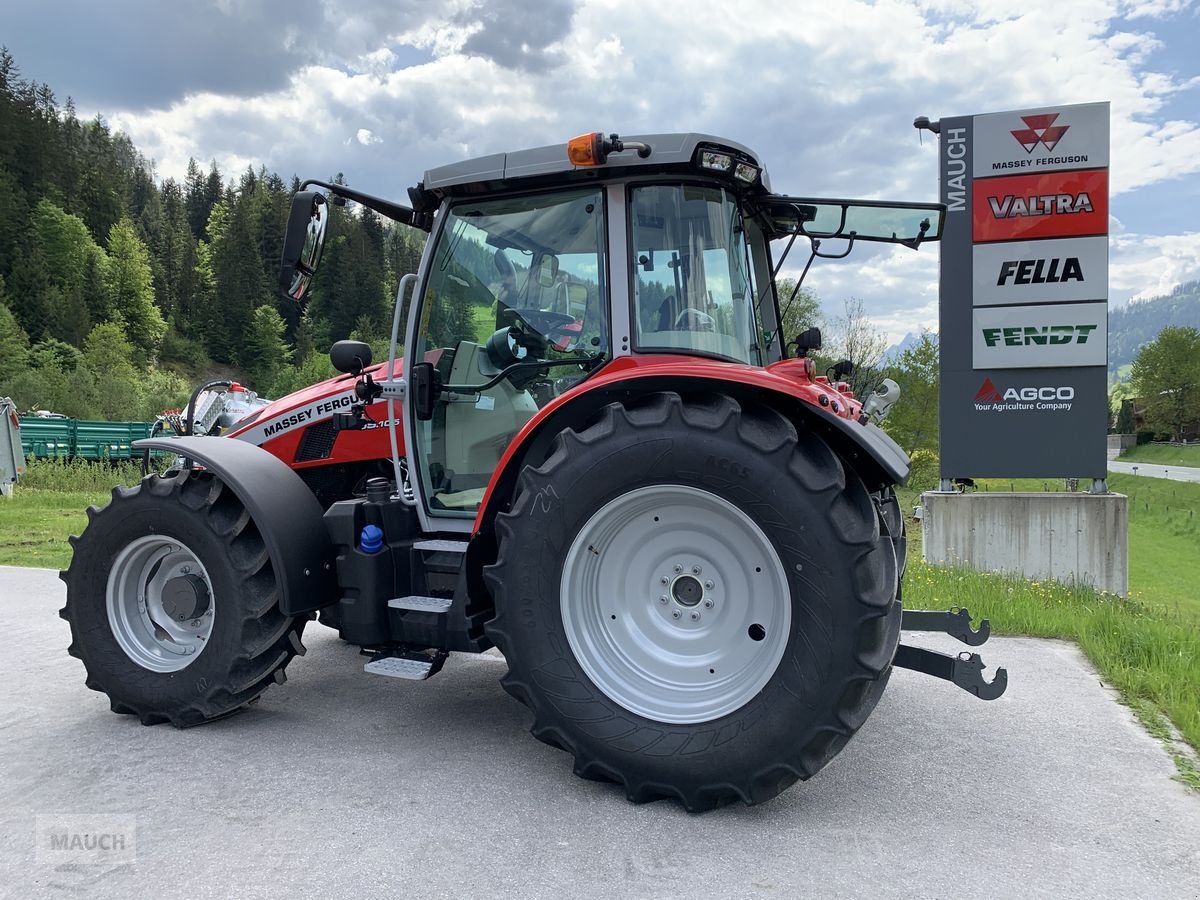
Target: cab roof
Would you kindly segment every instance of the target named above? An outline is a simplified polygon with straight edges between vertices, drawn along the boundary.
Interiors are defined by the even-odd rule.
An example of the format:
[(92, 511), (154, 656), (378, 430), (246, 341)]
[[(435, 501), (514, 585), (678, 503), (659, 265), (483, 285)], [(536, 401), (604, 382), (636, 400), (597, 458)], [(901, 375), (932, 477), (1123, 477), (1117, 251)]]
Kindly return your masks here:
[[(422, 184), (423, 190), (444, 194), (473, 193), (470, 187), (532, 179), (544, 181), (557, 175), (569, 179), (573, 174), (592, 178), (610, 176), (618, 173), (637, 174), (684, 168), (693, 171), (697, 148), (702, 145), (725, 148), (761, 168), (758, 155), (747, 147), (729, 139), (701, 133), (621, 135), (621, 140), (643, 142), (651, 147), (650, 156), (642, 158), (633, 150), (610, 154), (606, 163), (598, 166), (574, 166), (567, 158), (567, 141), (557, 144), (478, 157), (426, 170)], [(763, 189), (770, 190), (765, 168), (760, 180)]]

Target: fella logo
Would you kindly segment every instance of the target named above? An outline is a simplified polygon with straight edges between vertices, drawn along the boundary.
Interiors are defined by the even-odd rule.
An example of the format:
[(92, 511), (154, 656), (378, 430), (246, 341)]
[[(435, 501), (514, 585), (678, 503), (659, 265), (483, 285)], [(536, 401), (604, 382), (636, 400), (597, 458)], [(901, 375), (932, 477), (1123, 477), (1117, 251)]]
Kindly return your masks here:
[(973, 239), (976, 243), (1024, 239), (1105, 235), (1108, 228), (1108, 172), (1104, 169), (1093, 169), (975, 179), (972, 188), (972, 211)]
[(1042, 259), (1007, 260), (1002, 263), (996, 285), (1003, 286), (1010, 284), (1023, 285), (1064, 283), (1073, 281), (1084, 282), (1084, 277), (1082, 267), (1077, 257), (1069, 257), (1064, 260), (1058, 258)]
[(1041, 144), (1051, 153), (1069, 129), (1069, 125), (1054, 125), (1059, 116), (1058, 113), (1045, 114), (1024, 116), (1020, 117), (1027, 127), (1022, 129), (1014, 130), (1010, 132), (1016, 141), (1030, 154)]

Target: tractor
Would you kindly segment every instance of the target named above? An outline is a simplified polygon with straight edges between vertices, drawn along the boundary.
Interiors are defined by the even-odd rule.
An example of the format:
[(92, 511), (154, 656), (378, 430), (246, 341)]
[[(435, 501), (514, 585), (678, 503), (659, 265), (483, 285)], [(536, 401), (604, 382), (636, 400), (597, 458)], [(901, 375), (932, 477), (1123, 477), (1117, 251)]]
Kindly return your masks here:
[(898, 395), (891, 381), (859, 399), (844, 380), (851, 362), (817, 373), (818, 329), (786, 336), (774, 278), (798, 238), (814, 258), (843, 256), (863, 241), (919, 246), (940, 239), (944, 210), (940, 204), (816, 199), (774, 194), (759, 156), (740, 143), (699, 133), (621, 136), (596, 132), (561, 144), (487, 156), (430, 169), (400, 204), (339, 184), (305, 181), (292, 199), (280, 276), (282, 293), (302, 304), (318, 267), (332, 207), (352, 202), (428, 235), (418, 272), (399, 279), (387, 361), (375, 361), (367, 344), (340, 340), (329, 352), (339, 376), (270, 403), (227, 383), (200, 386), (172, 431), (137, 444), (176, 455), (174, 466), (114, 492), (73, 543), (64, 617), (89, 687), (108, 695), (112, 710), (149, 724), (200, 725), (243, 709), (284, 676), (313, 618), (362, 650), (366, 673), (407, 680), (428, 680), (451, 654), (499, 649), (508, 665), (502, 688), (530, 709), (534, 737), (572, 754), (576, 775), (618, 784), (634, 803), (673, 797), (692, 812), (734, 801), (761, 803), (825, 767), (867, 719), (897, 665), (935, 675), (987, 700), (1003, 693), (1004, 669), (987, 682), (977, 653), (944, 654), (899, 643), (903, 630), (940, 631), (975, 647), (989, 636), (966, 612), (903, 611), (904, 519), (894, 490), (908, 475), (908, 456), (878, 425)]

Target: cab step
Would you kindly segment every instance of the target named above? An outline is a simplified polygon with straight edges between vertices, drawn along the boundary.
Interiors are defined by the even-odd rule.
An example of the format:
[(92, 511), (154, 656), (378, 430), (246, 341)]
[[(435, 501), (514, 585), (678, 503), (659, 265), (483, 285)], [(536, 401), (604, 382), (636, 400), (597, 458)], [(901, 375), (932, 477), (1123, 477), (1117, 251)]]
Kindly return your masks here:
[(434, 552), (465, 553), (469, 542), (464, 541), (437, 539), (415, 541), (413, 544), (413, 549), (421, 551)]
[(416, 681), (425, 680), (440, 671), (448, 655), (442, 650), (431, 655), (419, 653), (380, 654), (364, 665), (364, 671), (368, 673)]
[(391, 608), (441, 614), (447, 613), (453, 602), (452, 598), (447, 598), (428, 596), (408, 596), (389, 600), (388, 604)]

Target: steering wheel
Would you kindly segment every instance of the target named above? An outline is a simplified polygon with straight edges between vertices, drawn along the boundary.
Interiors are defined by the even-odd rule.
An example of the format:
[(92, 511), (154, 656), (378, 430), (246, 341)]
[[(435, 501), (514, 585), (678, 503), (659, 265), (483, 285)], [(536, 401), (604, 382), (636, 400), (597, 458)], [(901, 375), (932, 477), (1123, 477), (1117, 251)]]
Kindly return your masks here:
[(560, 330), (566, 325), (572, 324), (576, 321), (575, 317), (568, 314), (547, 311), (534, 308), (521, 308), (508, 310), (533, 329), (544, 337), (548, 337), (553, 333)]

